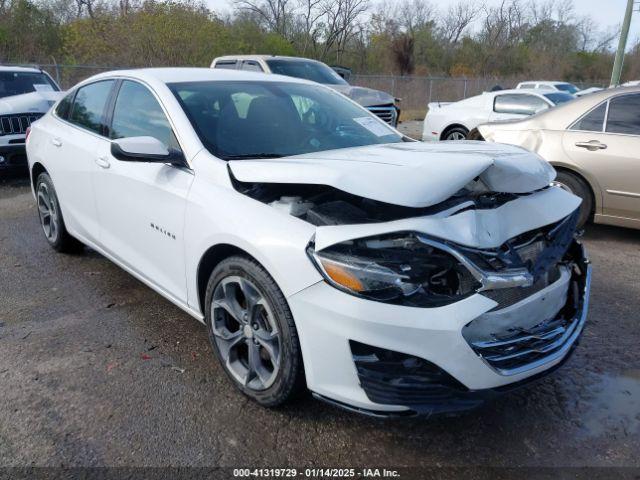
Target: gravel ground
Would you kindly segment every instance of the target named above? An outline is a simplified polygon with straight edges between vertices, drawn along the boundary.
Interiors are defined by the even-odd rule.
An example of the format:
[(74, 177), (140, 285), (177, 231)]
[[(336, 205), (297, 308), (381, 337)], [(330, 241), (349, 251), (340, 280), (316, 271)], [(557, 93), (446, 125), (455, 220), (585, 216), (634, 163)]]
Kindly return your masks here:
[(532, 466), (640, 466), (640, 325), (640, 237), (637, 231), (590, 225), (585, 240), (595, 266), (589, 323), (575, 356), (558, 372), (533, 386), (504, 396), (481, 409), (458, 417), (395, 421), (376, 420), (342, 411), (309, 398), (281, 410), (265, 410), (246, 400), (234, 390), (213, 358), (204, 327), (103, 257), (89, 250), (81, 255), (58, 255), (47, 246), (38, 223), (35, 205), (25, 178), (0, 181), (0, 466), (351, 466)]

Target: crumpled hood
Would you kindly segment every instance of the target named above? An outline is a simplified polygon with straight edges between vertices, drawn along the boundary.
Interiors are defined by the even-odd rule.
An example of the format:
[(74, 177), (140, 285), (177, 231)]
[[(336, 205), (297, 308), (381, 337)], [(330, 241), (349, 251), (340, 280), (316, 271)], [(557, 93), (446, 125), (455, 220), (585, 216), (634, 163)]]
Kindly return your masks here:
[(327, 86), (339, 92), (365, 107), (384, 105), (393, 104), (395, 101), (394, 97), (384, 92), (364, 87), (360, 87), (348, 85), (334, 85), (332, 84)]
[(34, 112), (41, 113), (46, 113), (56, 101), (63, 97), (64, 92), (49, 91), (51, 92), (34, 92), (0, 98), (0, 115), (16, 113), (30, 113)]
[(229, 162), (229, 166), (235, 178), (242, 182), (327, 185), (355, 195), (391, 204), (418, 208), (432, 206), (448, 199), (478, 176), (492, 192), (521, 194), (547, 187), (555, 177), (555, 170), (539, 156), (517, 147), (480, 142), (449, 142), (435, 143), (409, 142), (360, 147), (320, 152), (277, 159), (239, 160)]

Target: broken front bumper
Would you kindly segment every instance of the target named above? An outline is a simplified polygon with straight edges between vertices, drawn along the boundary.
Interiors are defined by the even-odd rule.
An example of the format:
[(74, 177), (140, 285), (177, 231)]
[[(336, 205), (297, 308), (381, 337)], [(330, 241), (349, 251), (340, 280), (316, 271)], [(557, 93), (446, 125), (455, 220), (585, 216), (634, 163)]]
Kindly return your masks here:
[(574, 261), (556, 281), (532, 295), (506, 308), (497, 310), (497, 302), (479, 294), (449, 306), (429, 309), (413, 308), (382, 304), (348, 296), (321, 282), (291, 297), (290, 302), (298, 326), (309, 388), (318, 396), (344, 407), (375, 415), (427, 414), (459, 411), (475, 407), (500, 392), (518, 387), (548, 374), (564, 362), (576, 346), (586, 319), (590, 287), (591, 269), (582, 246), (575, 241), (568, 253)]

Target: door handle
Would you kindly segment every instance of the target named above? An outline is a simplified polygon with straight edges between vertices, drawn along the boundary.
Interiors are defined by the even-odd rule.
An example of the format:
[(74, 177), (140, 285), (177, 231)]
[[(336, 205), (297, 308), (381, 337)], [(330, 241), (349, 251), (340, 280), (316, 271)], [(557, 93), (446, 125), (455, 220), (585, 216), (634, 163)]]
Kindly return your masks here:
[(62, 143), (60, 139), (56, 137), (57, 138), (53, 138), (51, 141), (52, 144), (57, 147), (61, 147), (62, 145)]
[(99, 157), (95, 159), (95, 163), (99, 166), (104, 169), (106, 169), (110, 167), (110, 163), (106, 157)]
[(591, 151), (602, 150), (607, 149), (607, 145), (595, 140), (587, 142), (579, 142), (575, 143), (575, 146), (580, 148), (584, 148)]

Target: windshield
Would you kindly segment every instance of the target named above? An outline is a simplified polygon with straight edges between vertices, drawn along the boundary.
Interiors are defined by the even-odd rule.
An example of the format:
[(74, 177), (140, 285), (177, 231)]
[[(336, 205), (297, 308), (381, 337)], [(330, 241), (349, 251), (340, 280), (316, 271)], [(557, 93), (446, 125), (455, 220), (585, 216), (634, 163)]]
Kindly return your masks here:
[(310, 80), (321, 84), (342, 85), (348, 85), (346, 81), (335, 71), (323, 63), (313, 61), (278, 59), (271, 59), (266, 61), (272, 73)]
[(544, 94), (545, 97), (549, 99), (552, 103), (556, 105), (570, 101), (575, 99), (575, 97), (574, 96), (567, 93), (560, 92), (556, 92), (554, 93), (548, 93)]
[(567, 83), (563, 83), (561, 84), (556, 84), (555, 86), (558, 90), (572, 94), (578, 93), (579, 89), (575, 86), (574, 85)]
[(51, 79), (46, 74), (37, 72), (10, 72), (5, 71), (0, 73), (0, 98), (15, 95), (23, 94), (38, 91), (58, 91), (59, 89)]
[(401, 142), (402, 136), (366, 110), (330, 89), (304, 84), (276, 82), (234, 82), (207, 81), (203, 82), (176, 83), (168, 85), (182, 106), (204, 145), (213, 154), (220, 158), (227, 159), (280, 157), (329, 150), (377, 144)]

